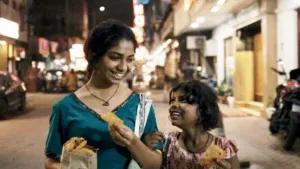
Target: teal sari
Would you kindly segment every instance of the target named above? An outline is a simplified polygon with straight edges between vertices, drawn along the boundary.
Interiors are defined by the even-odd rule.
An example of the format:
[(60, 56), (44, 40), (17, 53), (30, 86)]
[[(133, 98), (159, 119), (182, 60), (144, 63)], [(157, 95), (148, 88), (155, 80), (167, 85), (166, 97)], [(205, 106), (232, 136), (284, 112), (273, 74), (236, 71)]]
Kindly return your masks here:
[[(89, 145), (99, 149), (97, 156), (98, 169), (126, 169), (131, 159), (131, 154), (126, 148), (116, 145), (113, 141), (109, 133), (107, 123), (99, 119), (99, 115), (78, 99), (75, 94), (71, 94), (54, 104), (52, 113), (50, 119), (49, 133), (46, 141), (45, 154), (50, 157), (59, 161), (62, 151), (63, 144), (72, 137), (82, 137), (86, 139)], [(128, 97), (127, 100), (113, 111), (119, 118), (123, 120), (125, 125), (133, 131), (135, 126), (137, 108), (139, 103), (139, 94), (134, 93)], [(153, 107), (151, 107), (143, 135), (157, 131), (157, 126), (156, 119)], [(161, 144), (155, 149), (160, 149), (162, 145)]]

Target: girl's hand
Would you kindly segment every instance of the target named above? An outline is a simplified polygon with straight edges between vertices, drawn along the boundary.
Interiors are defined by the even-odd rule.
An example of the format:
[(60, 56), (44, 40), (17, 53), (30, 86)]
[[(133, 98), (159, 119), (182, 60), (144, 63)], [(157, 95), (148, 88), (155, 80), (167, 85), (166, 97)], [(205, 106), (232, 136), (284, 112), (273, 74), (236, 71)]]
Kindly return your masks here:
[(230, 163), (224, 160), (220, 161), (217, 161), (213, 162), (216, 167), (216, 169), (231, 169), (232, 168)]
[(143, 139), (144, 144), (149, 148), (152, 149), (156, 147), (159, 142), (159, 141), (163, 140), (164, 136), (165, 135), (161, 132), (157, 131), (157, 132), (150, 133), (146, 135)]
[(134, 133), (130, 130), (127, 126), (123, 125), (109, 124), (109, 128), (108, 128), (112, 138), (116, 144), (122, 146), (127, 147), (131, 145), (135, 137)]

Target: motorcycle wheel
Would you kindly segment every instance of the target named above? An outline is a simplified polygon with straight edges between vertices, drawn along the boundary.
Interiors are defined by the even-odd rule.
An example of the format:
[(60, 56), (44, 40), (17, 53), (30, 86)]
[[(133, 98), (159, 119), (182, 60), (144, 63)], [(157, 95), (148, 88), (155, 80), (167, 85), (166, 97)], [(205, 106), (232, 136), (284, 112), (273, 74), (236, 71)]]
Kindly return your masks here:
[(292, 150), (294, 144), (298, 136), (298, 131), (300, 130), (300, 126), (297, 124), (291, 119), (290, 124), (286, 138), (284, 145), (284, 149), (290, 151), (288, 150)]
[(271, 117), (270, 122), (269, 129), (272, 134), (277, 134), (279, 131), (279, 126), (276, 121), (277, 120), (275, 115), (274, 113)]

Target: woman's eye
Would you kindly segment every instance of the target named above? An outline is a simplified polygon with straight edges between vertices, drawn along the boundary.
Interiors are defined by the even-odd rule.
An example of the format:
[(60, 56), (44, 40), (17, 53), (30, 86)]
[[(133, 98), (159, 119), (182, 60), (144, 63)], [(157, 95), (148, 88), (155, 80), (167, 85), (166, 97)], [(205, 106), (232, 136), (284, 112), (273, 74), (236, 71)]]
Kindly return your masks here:
[(120, 57), (115, 55), (111, 55), (108, 57), (112, 60), (119, 60), (120, 58)]
[(132, 58), (129, 58), (128, 57), (127, 62), (132, 62), (136, 59)]

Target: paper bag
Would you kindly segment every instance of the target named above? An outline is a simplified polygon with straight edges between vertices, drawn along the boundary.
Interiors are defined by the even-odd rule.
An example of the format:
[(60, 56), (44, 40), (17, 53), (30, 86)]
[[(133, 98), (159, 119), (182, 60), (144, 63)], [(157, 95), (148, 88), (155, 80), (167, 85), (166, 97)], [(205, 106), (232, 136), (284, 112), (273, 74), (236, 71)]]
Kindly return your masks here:
[(68, 151), (63, 148), (60, 165), (60, 169), (97, 169), (97, 153), (94, 153), (96, 154), (91, 156), (87, 155), (79, 154), (71, 152)]

